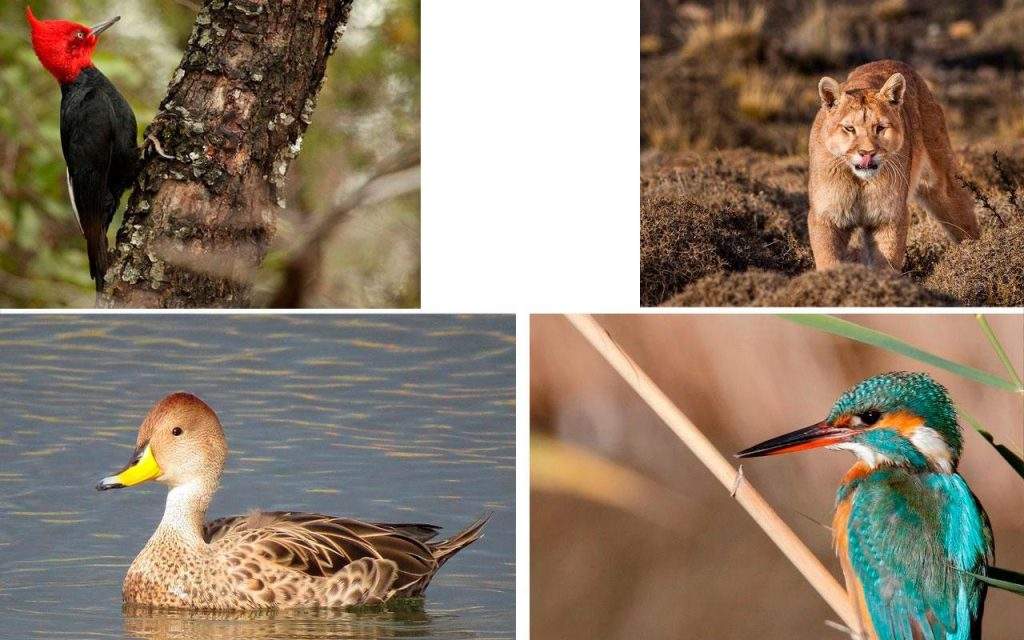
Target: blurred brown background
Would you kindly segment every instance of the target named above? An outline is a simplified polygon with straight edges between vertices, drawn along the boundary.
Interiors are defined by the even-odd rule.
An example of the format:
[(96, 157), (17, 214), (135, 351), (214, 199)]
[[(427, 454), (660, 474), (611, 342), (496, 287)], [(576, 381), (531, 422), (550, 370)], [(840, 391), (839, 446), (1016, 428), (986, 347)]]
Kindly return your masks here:
[[(531, 323), (531, 637), (536, 640), (586, 638), (844, 638), (823, 623), (838, 618), (706, 469), (654, 415), (561, 316), (534, 316)], [(984, 386), (889, 352), (799, 326), (773, 316), (685, 315), (599, 316), (598, 321), (726, 456), (766, 438), (821, 420), (839, 394), (863, 378), (890, 370), (925, 370), (947, 387), (955, 400), (1002, 441), (1019, 449), (1024, 431), (1024, 404), (1020, 396)], [(829, 532), (811, 519), (829, 525), (836, 488), (855, 458), (845, 453), (821, 450), (744, 462), (744, 473), (841, 582)], [(967, 428), (961, 471), (990, 514), (995, 533), (997, 565), (1024, 571), (1024, 483), (976, 433)], [(929, 352), (1000, 375), (1006, 375), (972, 315), (858, 315), (845, 318), (897, 336)], [(985, 616), (985, 639), (1019, 638), (1024, 620), (1024, 600), (1005, 592), (990, 589)], [(988, 317), (1019, 372), (1024, 371), (1024, 316)]]

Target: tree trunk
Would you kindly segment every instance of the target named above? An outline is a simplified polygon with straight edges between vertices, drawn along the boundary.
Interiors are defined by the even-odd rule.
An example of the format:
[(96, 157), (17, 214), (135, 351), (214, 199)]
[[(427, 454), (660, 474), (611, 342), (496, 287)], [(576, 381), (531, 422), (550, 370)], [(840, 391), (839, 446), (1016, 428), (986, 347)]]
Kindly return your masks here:
[[(116, 307), (242, 307), (250, 305), (252, 281), (274, 233), (278, 209), (284, 207), (284, 184), (289, 164), (298, 152), (323, 82), (327, 62), (346, 26), (353, 0), (207, 0), (198, 15), (183, 59), (173, 76), (159, 112), (146, 131), (146, 138), (156, 138), (159, 146), (144, 141), (145, 156), (121, 226), (99, 305)], [(163, 158), (157, 148), (174, 159)]]

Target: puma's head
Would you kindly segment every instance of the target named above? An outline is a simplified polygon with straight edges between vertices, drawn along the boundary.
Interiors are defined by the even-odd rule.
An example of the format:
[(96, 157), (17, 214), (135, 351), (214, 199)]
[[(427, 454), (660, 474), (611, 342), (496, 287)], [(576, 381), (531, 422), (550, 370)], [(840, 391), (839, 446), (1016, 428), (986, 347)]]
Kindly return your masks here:
[(844, 158), (854, 174), (862, 180), (869, 180), (875, 177), (888, 158), (901, 149), (905, 141), (904, 121), (900, 113), (906, 87), (906, 80), (902, 74), (894, 72), (877, 92), (872, 89), (854, 88), (843, 89), (834, 79), (827, 77), (821, 79), (818, 86), (819, 93), (825, 113), (824, 125), (821, 129), (826, 147), (834, 156)]

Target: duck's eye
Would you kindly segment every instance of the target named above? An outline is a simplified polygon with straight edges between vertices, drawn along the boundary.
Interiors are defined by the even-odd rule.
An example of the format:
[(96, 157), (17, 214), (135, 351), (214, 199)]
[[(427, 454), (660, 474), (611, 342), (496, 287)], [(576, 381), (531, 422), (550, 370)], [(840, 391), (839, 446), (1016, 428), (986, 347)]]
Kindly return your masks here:
[(848, 133), (852, 134), (856, 131), (855, 130), (853, 126), (846, 125), (843, 125), (843, 130)]
[(879, 411), (875, 410), (868, 410), (858, 415), (862, 423), (866, 425), (873, 425), (880, 419), (881, 415)]
[(174, 427), (172, 430), (172, 435), (175, 436), (179, 436), (183, 433), (183, 429), (180, 427)]

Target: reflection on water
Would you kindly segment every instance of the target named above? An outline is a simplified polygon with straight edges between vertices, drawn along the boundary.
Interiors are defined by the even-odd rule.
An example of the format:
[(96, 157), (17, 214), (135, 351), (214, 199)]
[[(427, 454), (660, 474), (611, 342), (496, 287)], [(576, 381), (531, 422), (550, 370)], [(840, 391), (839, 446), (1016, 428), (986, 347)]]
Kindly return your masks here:
[(477, 638), (477, 634), (461, 624), (459, 614), (429, 613), (422, 609), (392, 612), (366, 611), (357, 613), (333, 610), (299, 611), (290, 610), (256, 613), (227, 613), (153, 610), (145, 608), (124, 607), (125, 635), (132, 638), (159, 640), (249, 639), (253, 640), (327, 638), (369, 640), (400, 638)]
[[(512, 638), (514, 626), (514, 320), (501, 317), (389, 316), (10, 316), (0, 317), (0, 602), (4, 637), (191, 638)], [(92, 489), (98, 479), (122, 467), (132, 449), (138, 424), (153, 402), (174, 390), (189, 390), (203, 397), (220, 415), (231, 448), (225, 474), (208, 516), (212, 518), (259, 508), (315, 511), (383, 521), (432, 522), (452, 534), (486, 511), (495, 511), (484, 538), (455, 556), (432, 581), (422, 610), (381, 612), (285, 611), (254, 616), (175, 611), (121, 610), (119, 586), (129, 563), (145, 543), (162, 514), (165, 489), (154, 483), (101, 495)]]

